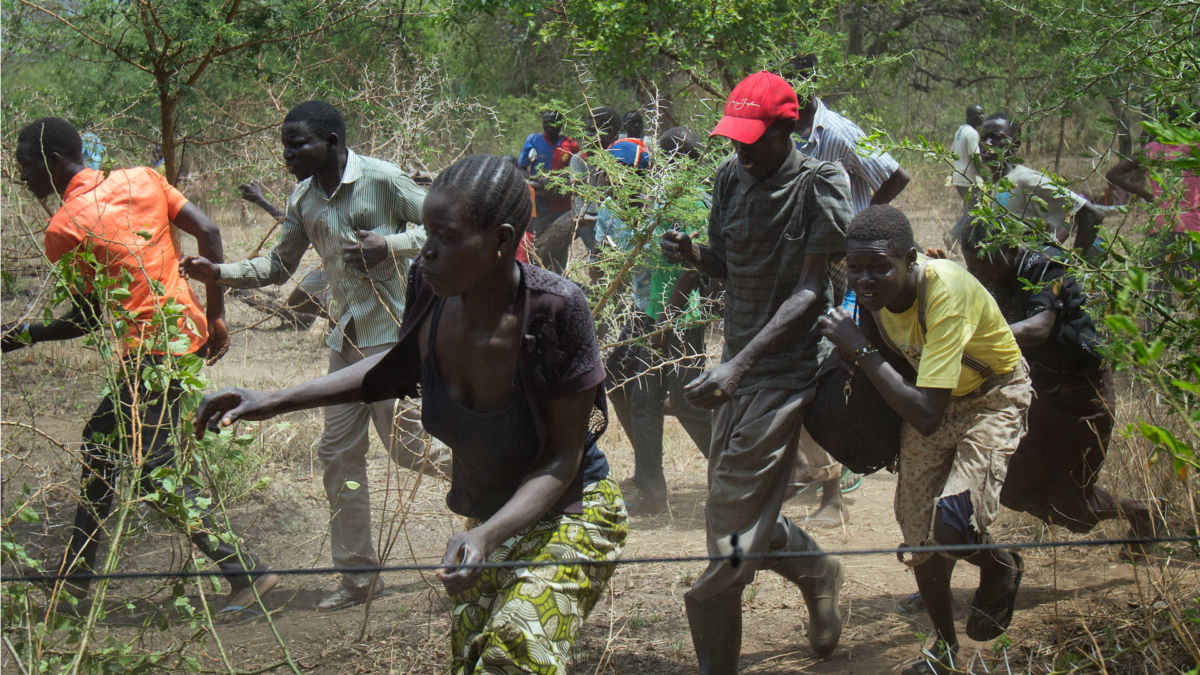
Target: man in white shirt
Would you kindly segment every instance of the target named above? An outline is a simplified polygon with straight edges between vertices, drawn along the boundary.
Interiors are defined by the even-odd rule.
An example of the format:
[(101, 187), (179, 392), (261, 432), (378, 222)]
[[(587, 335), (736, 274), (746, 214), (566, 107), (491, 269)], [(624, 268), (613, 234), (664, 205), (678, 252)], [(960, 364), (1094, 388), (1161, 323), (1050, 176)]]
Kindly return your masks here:
[(950, 178), (950, 184), (956, 188), (963, 204), (963, 212), (951, 231), (944, 238), (947, 248), (952, 249), (957, 245), (961, 229), (970, 218), (971, 201), (969, 197), (969, 190), (980, 180), (978, 170), (979, 136), (978, 129), (984, 120), (984, 111), (981, 105), (974, 104), (966, 108), (966, 122), (959, 127), (952, 142), (951, 150), (957, 157), (953, 164), (954, 169)]

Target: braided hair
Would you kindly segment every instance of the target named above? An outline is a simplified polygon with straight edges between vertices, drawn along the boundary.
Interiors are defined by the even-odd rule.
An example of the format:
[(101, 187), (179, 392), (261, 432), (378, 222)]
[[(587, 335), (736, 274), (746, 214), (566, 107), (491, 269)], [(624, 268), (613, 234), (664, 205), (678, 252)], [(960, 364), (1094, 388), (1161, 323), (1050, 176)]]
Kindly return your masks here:
[(523, 236), (532, 214), (532, 202), (528, 186), (524, 178), (512, 163), (494, 155), (476, 154), (459, 160), (440, 173), (431, 186), (431, 190), (445, 190), (453, 192), (460, 198), (457, 202), (460, 213), (482, 230), (490, 230), (508, 222), (516, 231), (518, 242)]

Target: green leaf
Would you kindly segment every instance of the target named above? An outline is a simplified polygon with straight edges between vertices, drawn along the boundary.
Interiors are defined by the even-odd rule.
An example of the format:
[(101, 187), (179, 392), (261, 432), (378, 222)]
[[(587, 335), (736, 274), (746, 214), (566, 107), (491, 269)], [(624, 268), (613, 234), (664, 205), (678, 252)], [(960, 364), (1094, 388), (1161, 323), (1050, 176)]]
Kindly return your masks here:
[(360, 483), (351, 480), (347, 480), (344, 484), (346, 488), (353, 491), (359, 489)]
[(1120, 314), (1115, 314), (1105, 317), (1105, 323), (1114, 330), (1123, 332), (1131, 335), (1135, 335), (1139, 332), (1136, 322), (1128, 316)]

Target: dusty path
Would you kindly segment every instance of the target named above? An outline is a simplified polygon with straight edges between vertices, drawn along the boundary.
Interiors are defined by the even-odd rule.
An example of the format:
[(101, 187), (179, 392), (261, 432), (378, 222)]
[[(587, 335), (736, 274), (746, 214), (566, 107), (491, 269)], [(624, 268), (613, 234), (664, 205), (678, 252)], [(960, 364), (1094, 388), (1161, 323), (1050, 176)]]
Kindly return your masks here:
[[(395, 592), (374, 601), (362, 640), (363, 607), (320, 615), (312, 607), (337, 584), (332, 577), (287, 577), (267, 600), (277, 630), (302, 671), (331, 675), (445, 673), (449, 604), (433, 578), (415, 573), (388, 573), (383, 577)], [(806, 613), (799, 591), (769, 572), (745, 593), (742, 673), (885, 673), (918, 655), (919, 635), (930, 631), (926, 616), (899, 614), (896, 602), (916, 589), (911, 573), (891, 556), (850, 557), (842, 607), (846, 621), (841, 647), (828, 659), (815, 660), (805, 641)], [(99, 383), (55, 362), (96, 370), (95, 355), (65, 344), (12, 355), (3, 393), (6, 420), (30, 423), (65, 446), (65, 452), (37, 436), (6, 428), (5, 485), (62, 483), (43, 498), (44, 523), (14, 525), (14, 536), (35, 550), (59, 551), (71, 516), (78, 434), (95, 401)], [(1076, 548), (1030, 553), (1016, 618), (1009, 635), (1014, 662), (1026, 652), (1079, 636), (1079, 616), (1106, 623), (1087, 630), (1120, 629), (1113, 621), (1144, 622), (1162, 594), (1148, 581), (1199, 586), (1192, 556), (1164, 580), (1116, 561), (1114, 550)], [(683, 594), (703, 567), (694, 563), (621, 567), (583, 631), (573, 659), (572, 673), (695, 673), (695, 658), (683, 611)], [(271, 479), (266, 488), (239, 502), (231, 514), (235, 529), (275, 568), (330, 565), (326, 533), (327, 507), (314, 450), (321, 425), (320, 413), (296, 413), (261, 427), (252, 474)], [(376, 507), (375, 531), (395, 534), (389, 563), (438, 562), (448, 535), (462, 524), (444, 506), (445, 485), (429, 480), (411, 492), (413, 475), (390, 467), (375, 438), (370, 487)], [(672, 492), (669, 515), (633, 518), (625, 558), (703, 554), (704, 463), (674, 420), (668, 422), (665, 468)], [(274, 322), (237, 333), (229, 357), (209, 371), (213, 388), (235, 384), (261, 389), (286, 387), (325, 373), (325, 353), (317, 325), (307, 333), (268, 330)], [(843, 528), (812, 531), (827, 551), (889, 547), (901, 540), (891, 509), (894, 475), (873, 475), (849, 498), (852, 520)], [(185, 635), (182, 628), (160, 633), (152, 627), (170, 602), (170, 588), (148, 582), (119, 582), (110, 589), (110, 614), (99, 633), (158, 649)], [(142, 511), (120, 566), (130, 571), (177, 568), (186, 548), (150, 511)], [(237, 671), (251, 671), (281, 660), (281, 651), (268, 624), (261, 622), (217, 629)], [(1067, 536), (1064, 531), (1051, 532), (1026, 517), (1005, 512), (995, 531), (1002, 541)], [(632, 475), (632, 448), (616, 429), (601, 441), (618, 480)], [(962, 564), (954, 580), (961, 626), (977, 579), (973, 568)], [(785, 504), (785, 513), (799, 522), (817, 506), (818, 495), (812, 491)], [(230, 304), (231, 329), (246, 328), (262, 318), (236, 302)], [(224, 671), (212, 639), (199, 656), (203, 669)], [(1098, 527), (1094, 536), (1120, 536), (1122, 526)], [(991, 645), (974, 645), (964, 637), (964, 655)], [(194, 584), (183, 589), (199, 605)], [(5, 490), (6, 507), (17, 490)]]
[[(762, 573), (744, 596), (745, 634), (741, 667), (744, 673), (883, 673), (917, 655), (918, 634), (930, 631), (925, 615), (903, 615), (896, 610), (899, 598), (916, 589), (911, 573), (891, 556), (864, 556), (844, 559), (849, 568), (842, 606), (846, 621), (841, 647), (828, 659), (815, 660), (804, 638), (807, 614), (798, 590), (772, 573)], [(362, 606), (321, 615), (311, 608), (335, 583), (331, 577), (287, 577), (267, 600), (280, 634), (305, 672), (336, 674), (445, 672), (448, 607), (445, 594), (429, 579), (415, 573), (388, 573), (383, 576), (394, 592), (374, 602), (363, 640), (357, 639), (363, 620)], [(583, 632), (574, 660), (577, 673), (695, 673), (695, 659), (683, 611), (682, 595), (703, 566), (699, 563), (621, 567)], [(329, 565), (328, 550), (323, 538), (325, 511), (319, 480), (304, 461), (287, 466), (271, 465), (265, 468), (275, 479), (265, 504), (251, 503), (238, 510), (233, 520), (263, 557), (278, 567)], [(1136, 602), (1133, 568), (1117, 563), (1110, 550), (1060, 550), (1056, 587), (1052, 553), (1032, 553), (1011, 637), (1019, 645), (1031, 647), (1055, 633), (1047, 627), (1056, 594), (1067, 611), (1074, 599), (1117, 603)], [(692, 448), (668, 447), (668, 477), (672, 485), (670, 515), (634, 518), (625, 558), (704, 553), (702, 463)], [(894, 546), (901, 539), (890, 509), (895, 477), (886, 473), (868, 477), (860, 490), (848, 496), (853, 520), (843, 528), (811, 531), (828, 551)], [(436, 562), (456, 521), (438, 506), (445, 486), (428, 482), (420, 488), (391, 559), (392, 563)], [(248, 670), (278, 660), (280, 651), (268, 626), (261, 622), (218, 630), (238, 669)], [(179, 553), (172, 537), (154, 523), (126, 555), (131, 568), (155, 568)], [(605, 446), (619, 478), (630, 474), (633, 453), (619, 432), (608, 435)], [(977, 579), (971, 566), (960, 566), (954, 585), (962, 620)], [(382, 453), (374, 454), (371, 489), (382, 511), (387, 468)], [(785, 513), (799, 522), (818, 505), (817, 494), (804, 494), (785, 505)], [(1024, 538), (1030, 531), (1019, 519), (1008, 513), (1000, 531)], [(136, 625), (157, 611), (154, 602), (144, 602), (124, 620)], [(133, 597), (144, 584), (117, 584), (117, 596)], [(412, 476), (394, 468), (389, 513), (395, 511), (395, 482)], [(685, 437), (672, 420), (668, 430), (671, 440)], [(978, 646), (964, 638), (964, 654)]]

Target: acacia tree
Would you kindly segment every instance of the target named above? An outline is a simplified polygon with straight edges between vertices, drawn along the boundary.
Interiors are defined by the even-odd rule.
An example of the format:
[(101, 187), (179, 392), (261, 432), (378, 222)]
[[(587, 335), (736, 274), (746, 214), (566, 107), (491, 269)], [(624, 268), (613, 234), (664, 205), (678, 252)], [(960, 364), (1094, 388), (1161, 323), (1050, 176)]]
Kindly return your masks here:
[[(186, 142), (177, 129), (180, 113), (202, 80), (218, 70), (235, 79), (259, 74), (263, 59), (354, 18), (377, 11), (376, 0), (261, 0), (253, 3), (240, 0), (134, 0), (120, 4), (105, 0), (5, 0), (5, 14), (9, 17), (5, 29), (6, 53), (15, 49), (34, 54), (56, 54), (103, 77), (122, 77), (132, 80), (133, 100), (126, 102), (129, 111), (153, 102), (146, 121), (158, 129), (167, 179), (174, 184), (180, 175), (181, 145)], [(259, 131), (264, 127), (242, 124), (241, 135)], [(68, 88), (87, 83), (65, 83)]]
[(680, 77), (712, 96), (723, 99), (739, 80), (769, 59), (789, 51), (839, 51), (838, 36), (819, 28), (828, 15), (826, 4), (795, 3), (788, 0), (719, 0), (709, 3), (697, 3), (691, 0), (639, 0), (617, 3), (600, 0), (521, 0), (499, 3), (489, 0), (464, 0), (456, 4), (449, 16), (461, 20), (482, 14), (504, 15), (541, 31), (544, 38), (566, 38), (574, 45), (579, 57), (585, 57), (598, 72), (631, 79), (653, 78), (665, 92), (665, 84)]

